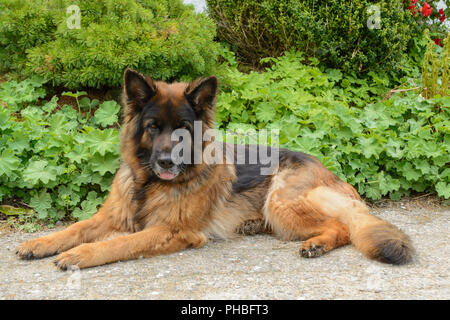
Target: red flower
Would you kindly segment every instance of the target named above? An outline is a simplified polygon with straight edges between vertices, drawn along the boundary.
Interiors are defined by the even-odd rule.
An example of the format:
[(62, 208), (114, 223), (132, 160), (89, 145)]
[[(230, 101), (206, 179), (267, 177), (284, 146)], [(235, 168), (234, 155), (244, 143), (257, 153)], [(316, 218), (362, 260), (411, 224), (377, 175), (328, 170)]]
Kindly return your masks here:
[(442, 23), (445, 21), (446, 17), (445, 13), (444, 15), (444, 11), (441, 7), (441, 9), (439, 9), (439, 19), (441, 22)]
[(434, 40), (435, 44), (441, 46), (442, 47), (441, 39), (437, 38), (435, 39)]
[(417, 8), (416, 5), (418, 0), (409, 0), (411, 1), (409, 7), (408, 5), (408, 10), (411, 11), (412, 15), (414, 15), (415, 16), (417, 12)]
[(408, 9), (409, 10), (411, 11), (412, 15), (416, 15), (417, 11), (416, 9), (416, 5), (414, 4), (413, 4), (409, 6)]
[(432, 11), (432, 9), (430, 5), (426, 2), (425, 2), (423, 7), (422, 9), (422, 13), (424, 17), (427, 17), (431, 15)]

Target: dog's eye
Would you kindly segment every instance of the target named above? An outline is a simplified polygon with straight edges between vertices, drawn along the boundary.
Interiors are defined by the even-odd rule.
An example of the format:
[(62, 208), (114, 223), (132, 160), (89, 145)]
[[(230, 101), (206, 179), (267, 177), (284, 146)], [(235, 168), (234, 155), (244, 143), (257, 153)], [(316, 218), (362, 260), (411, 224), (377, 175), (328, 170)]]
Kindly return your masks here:
[(155, 124), (149, 124), (148, 126), (147, 124), (147, 129), (152, 130), (159, 130), (158, 126)]

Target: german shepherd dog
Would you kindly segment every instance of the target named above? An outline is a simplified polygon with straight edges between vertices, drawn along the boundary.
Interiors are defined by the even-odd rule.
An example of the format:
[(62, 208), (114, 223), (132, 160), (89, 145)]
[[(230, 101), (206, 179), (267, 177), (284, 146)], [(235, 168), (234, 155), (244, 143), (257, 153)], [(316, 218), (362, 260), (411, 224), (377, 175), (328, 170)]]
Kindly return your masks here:
[[(393, 225), (372, 215), (354, 188), (326, 169), (316, 158), (303, 153), (279, 149), (278, 164), (272, 174), (260, 175), (260, 164), (241, 164), (175, 163), (170, 153), (177, 143), (170, 138), (174, 130), (182, 128), (190, 132), (189, 139), (193, 150), (194, 121), (202, 121), (201, 132), (212, 128), (215, 103), (218, 87), (217, 78), (213, 76), (188, 83), (169, 83), (155, 81), (133, 70), (127, 69), (124, 74), (124, 88), (123, 93), (124, 115), (121, 136), (122, 163), (113, 181), (111, 191), (106, 201), (92, 218), (74, 224), (66, 229), (41, 238), (24, 242), (18, 248), (16, 254), (23, 259), (41, 258), (57, 254), (54, 264), (63, 271), (71, 266), (85, 268), (120, 261), (171, 253), (191, 247), (199, 248), (212, 238), (231, 238), (239, 233), (269, 232), (284, 240), (304, 240), (299, 249), (300, 256), (307, 258), (318, 257), (335, 248), (351, 243), (368, 258), (392, 264), (402, 264), (411, 260), (413, 249), (409, 238)], [(206, 148), (211, 142), (203, 141), (198, 148)]]

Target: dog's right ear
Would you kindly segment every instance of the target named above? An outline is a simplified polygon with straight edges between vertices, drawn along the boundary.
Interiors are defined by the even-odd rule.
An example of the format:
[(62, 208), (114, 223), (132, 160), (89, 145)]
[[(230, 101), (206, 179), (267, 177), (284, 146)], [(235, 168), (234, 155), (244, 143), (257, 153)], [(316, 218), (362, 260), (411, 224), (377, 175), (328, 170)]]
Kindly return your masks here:
[(125, 101), (127, 105), (135, 109), (135, 111), (139, 111), (143, 106), (143, 104), (153, 97), (156, 93), (157, 89), (152, 79), (147, 78), (140, 73), (134, 70), (130, 69), (126, 69), (124, 75), (124, 89)]

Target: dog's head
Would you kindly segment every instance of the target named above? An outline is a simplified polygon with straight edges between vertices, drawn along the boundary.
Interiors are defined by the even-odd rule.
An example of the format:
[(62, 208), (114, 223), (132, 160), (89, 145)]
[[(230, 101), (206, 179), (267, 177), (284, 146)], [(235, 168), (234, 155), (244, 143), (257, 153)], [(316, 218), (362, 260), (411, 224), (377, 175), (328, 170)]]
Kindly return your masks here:
[[(213, 76), (195, 81), (191, 83), (173, 83), (157, 82), (131, 69), (126, 69), (124, 76), (124, 97), (126, 125), (131, 123), (134, 127), (132, 131), (136, 155), (140, 162), (157, 177), (162, 180), (172, 180), (183, 174), (193, 164), (194, 144), (194, 121), (202, 121), (202, 131), (212, 126), (217, 86), (217, 78)], [(180, 161), (173, 158), (173, 149), (181, 142), (192, 149), (190, 161)], [(178, 141), (173, 139), (173, 133), (183, 136)], [(183, 156), (183, 150), (179, 156)]]

